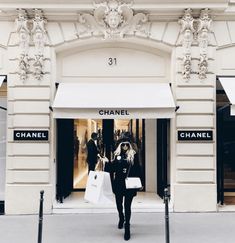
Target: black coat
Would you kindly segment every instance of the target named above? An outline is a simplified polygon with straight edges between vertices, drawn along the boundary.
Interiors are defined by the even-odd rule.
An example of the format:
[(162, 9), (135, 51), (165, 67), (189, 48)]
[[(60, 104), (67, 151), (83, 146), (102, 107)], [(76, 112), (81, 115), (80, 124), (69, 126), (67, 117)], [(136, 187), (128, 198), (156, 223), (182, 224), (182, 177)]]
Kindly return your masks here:
[(139, 155), (135, 154), (134, 161), (134, 163), (130, 165), (130, 163), (126, 160), (124, 156), (116, 156), (114, 160), (114, 161), (106, 163), (105, 166), (105, 171), (110, 172), (113, 190), (114, 194), (120, 194), (122, 195), (131, 194), (134, 196), (136, 196), (138, 189), (126, 189), (125, 184), (125, 179), (127, 176), (128, 170), (130, 169), (128, 177), (138, 177), (142, 178), (141, 168), (138, 161), (138, 156)]
[(97, 159), (98, 151), (97, 147), (95, 143), (92, 139), (90, 139), (87, 144), (87, 163), (90, 165), (95, 165), (97, 163)]

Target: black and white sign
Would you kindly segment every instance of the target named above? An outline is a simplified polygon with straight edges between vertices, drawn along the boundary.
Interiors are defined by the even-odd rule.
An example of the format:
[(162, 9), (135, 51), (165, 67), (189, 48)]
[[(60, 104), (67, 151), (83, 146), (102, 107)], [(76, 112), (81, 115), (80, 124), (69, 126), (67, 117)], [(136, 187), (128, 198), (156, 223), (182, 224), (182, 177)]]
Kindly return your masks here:
[(202, 141), (209, 141), (213, 140), (213, 131), (209, 130), (178, 130), (178, 140), (181, 141), (197, 141), (195, 140)]
[(114, 115), (119, 116), (129, 116), (130, 114), (128, 110), (122, 110), (124, 109), (118, 110), (113, 110), (105, 109), (101, 109), (97, 112), (99, 112), (99, 115), (104, 116), (110, 116)]
[(14, 130), (14, 140), (16, 141), (23, 140), (40, 141), (47, 141), (48, 139), (48, 131), (46, 130)]

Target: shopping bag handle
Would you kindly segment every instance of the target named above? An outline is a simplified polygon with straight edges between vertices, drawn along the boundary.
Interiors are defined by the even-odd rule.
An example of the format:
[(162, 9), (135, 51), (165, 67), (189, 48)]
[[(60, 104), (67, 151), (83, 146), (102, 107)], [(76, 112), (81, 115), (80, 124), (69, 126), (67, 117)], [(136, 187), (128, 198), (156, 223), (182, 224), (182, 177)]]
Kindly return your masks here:
[(96, 166), (95, 171), (97, 167), (98, 168), (100, 164), (101, 166), (101, 171), (104, 171), (104, 164), (106, 163), (103, 162), (105, 158), (106, 159), (108, 160), (107, 157), (103, 157), (99, 156), (99, 161)]

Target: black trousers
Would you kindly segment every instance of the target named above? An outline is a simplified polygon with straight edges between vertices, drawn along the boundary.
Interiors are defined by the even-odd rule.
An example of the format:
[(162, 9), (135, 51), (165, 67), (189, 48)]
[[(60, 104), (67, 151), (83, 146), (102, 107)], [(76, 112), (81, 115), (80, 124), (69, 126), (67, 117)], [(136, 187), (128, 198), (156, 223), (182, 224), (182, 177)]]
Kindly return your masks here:
[(95, 169), (96, 164), (88, 164), (88, 175), (91, 169), (93, 172)]
[[(134, 195), (132, 194), (128, 194), (128, 193), (124, 195), (122, 194), (115, 194), (116, 202), (116, 204), (120, 219), (122, 219), (124, 216), (125, 213), (125, 224), (130, 224), (131, 212), (131, 206)], [(124, 214), (123, 211), (123, 200), (124, 202)]]

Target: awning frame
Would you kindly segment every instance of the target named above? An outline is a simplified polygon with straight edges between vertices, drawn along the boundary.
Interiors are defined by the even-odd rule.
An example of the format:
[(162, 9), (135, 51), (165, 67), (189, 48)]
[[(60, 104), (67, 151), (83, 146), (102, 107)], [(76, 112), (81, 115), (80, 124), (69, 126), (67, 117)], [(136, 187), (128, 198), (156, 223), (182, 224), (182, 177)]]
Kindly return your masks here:
[(226, 78), (224, 79), (230, 79), (228, 78), (234, 79), (234, 83), (235, 81), (235, 75), (217, 75), (216, 78), (216, 80), (218, 80), (223, 88), (224, 91), (228, 98), (230, 103), (227, 105), (230, 106), (230, 114), (231, 116), (235, 116), (235, 102), (231, 102), (231, 96), (230, 98), (226, 91), (220, 79)]
[[(175, 112), (180, 108), (177, 105), (176, 107), (174, 97), (172, 93), (171, 87), (171, 83), (158, 83), (151, 84), (150, 82), (149, 84), (150, 85), (155, 85), (155, 87), (163, 85), (162, 87), (167, 87), (166, 85), (168, 84), (169, 86), (167, 93), (165, 94), (170, 96), (169, 97), (168, 105), (162, 107), (160, 106), (153, 107), (152, 105), (148, 106), (140, 106), (136, 107), (128, 106), (130, 107), (120, 106), (122, 107), (116, 106), (112, 107), (112, 106), (101, 107), (97, 106), (95, 107), (91, 106), (85, 107), (72, 107), (74, 106), (68, 107), (62, 107), (58, 106), (56, 107), (55, 103), (56, 97), (56, 93), (53, 105), (48, 108), (54, 113), (53, 116), (55, 118), (78, 118), (82, 119), (86, 118), (101, 119), (142, 119), (167, 118), (171, 118), (175, 116)], [(125, 116), (115, 116), (103, 115), (102, 117), (96, 114), (102, 109), (119, 110), (128, 110), (127, 113), (132, 113)], [(60, 87), (60, 83), (56, 83), (56, 89), (58, 93), (58, 87)], [(84, 85), (84, 83), (69, 83), (75, 85)], [(80, 109), (79, 110), (79, 115), (76, 115), (76, 110)], [(165, 100), (167, 96), (162, 100), (164, 105)], [(139, 84), (140, 86), (143, 85), (148, 85), (148, 84)], [(116, 84), (111, 83), (111, 86)]]
[(7, 75), (0, 75), (0, 88), (4, 82), (7, 82)]

